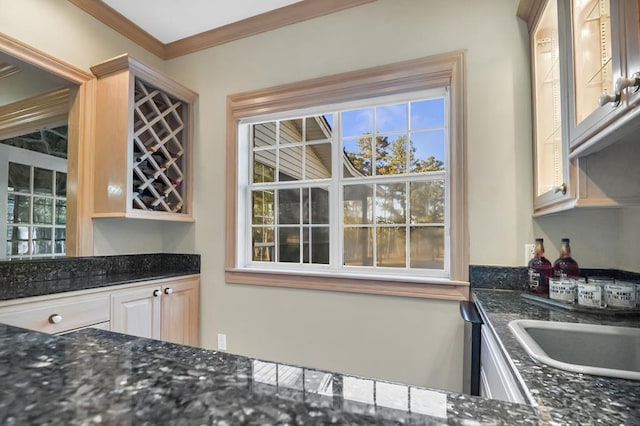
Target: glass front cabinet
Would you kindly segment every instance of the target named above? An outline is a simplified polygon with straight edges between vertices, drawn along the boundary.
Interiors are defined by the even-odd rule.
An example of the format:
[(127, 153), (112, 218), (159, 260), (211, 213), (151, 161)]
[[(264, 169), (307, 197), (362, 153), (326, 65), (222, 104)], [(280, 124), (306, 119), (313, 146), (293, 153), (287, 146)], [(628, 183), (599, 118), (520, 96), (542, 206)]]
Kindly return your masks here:
[(571, 198), (570, 164), (568, 160), (568, 128), (564, 123), (567, 113), (567, 102), (562, 90), (560, 58), (560, 40), (558, 20), (558, 0), (550, 0), (545, 2), (531, 30), (531, 58), (533, 94), (534, 167), (534, 188), (536, 209), (560, 203)]
[(526, 20), (530, 30), (533, 114), (534, 176), (534, 213), (542, 214), (588, 204), (588, 194), (581, 182), (588, 181), (585, 156), (591, 155), (590, 166), (594, 164), (594, 154), (611, 144), (625, 138), (637, 127), (640, 99), (640, 47), (639, 0), (521, 0), (518, 16)]

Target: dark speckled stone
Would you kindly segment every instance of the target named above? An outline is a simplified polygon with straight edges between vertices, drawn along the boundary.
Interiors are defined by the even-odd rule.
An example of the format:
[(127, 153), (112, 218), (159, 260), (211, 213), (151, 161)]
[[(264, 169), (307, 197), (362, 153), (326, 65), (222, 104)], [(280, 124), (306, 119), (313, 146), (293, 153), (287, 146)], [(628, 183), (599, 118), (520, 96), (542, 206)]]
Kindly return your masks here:
[(200, 256), (192, 254), (138, 254), (134, 255), (105, 256), (30, 260), (26, 261), (19, 260), (0, 262), (0, 300), (5, 300), (121, 284), (125, 283), (183, 275), (200, 273)]
[(520, 297), (520, 292), (500, 290), (474, 289), (473, 294), (486, 326), (491, 328), (515, 367), (514, 373), (528, 390), (541, 418), (546, 417), (557, 424), (588, 425), (640, 425), (640, 381), (627, 380), (567, 372), (537, 362), (530, 358), (518, 342), (508, 327), (509, 322), (516, 319), (532, 319), (550, 321), (575, 322), (634, 327), (640, 327), (640, 319), (614, 318), (592, 314), (578, 313), (530, 304)]
[[(469, 265), (469, 274), (470, 284), (472, 288), (498, 289), (511, 290), (521, 290), (525, 288), (528, 276), (527, 267), (521, 267), (485, 266), (483, 265)], [(638, 273), (608, 269), (581, 268), (581, 276), (607, 276), (615, 278), (615, 279), (640, 283), (640, 274)]]
[(0, 325), (0, 423), (5, 425), (42, 424), (87, 425), (91, 424), (249, 425), (392, 425), (409, 424), (416, 425), (539, 424), (537, 410), (527, 405), (513, 404), (457, 394), (269, 362), (228, 354), (95, 330), (85, 330), (58, 337)]

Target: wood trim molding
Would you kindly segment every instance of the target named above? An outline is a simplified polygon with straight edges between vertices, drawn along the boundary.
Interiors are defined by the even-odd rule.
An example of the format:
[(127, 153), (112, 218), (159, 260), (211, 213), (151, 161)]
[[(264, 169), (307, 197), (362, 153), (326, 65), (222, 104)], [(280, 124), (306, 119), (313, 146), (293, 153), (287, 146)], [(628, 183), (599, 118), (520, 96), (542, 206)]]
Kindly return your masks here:
[[(468, 274), (469, 256), (467, 204), (466, 109), (464, 52), (458, 51), (449, 53), (391, 64), (248, 92), (227, 96), (226, 175), (226, 258), (225, 263), (227, 282), (321, 289), (421, 297), (443, 298), (447, 299), (468, 298)], [(238, 204), (237, 194), (238, 122), (243, 118), (359, 99), (419, 91), (442, 86), (450, 87), (451, 118), (455, 125), (450, 128), (452, 140), (451, 185), (451, 280), (446, 283), (410, 283), (391, 280), (383, 284), (369, 284), (363, 280), (337, 278), (330, 275), (324, 276), (267, 272), (238, 269), (236, 240)]]
[(48, 125), (54, 125), (60, 123), (66, 123), (69, 111), (69, 88), (59, 89), (6, 105), (0, 107), (0, 138), (4, 139), (24, 134)]
[(165, 45), (165, 51), (166, 59), (170, 59), (187, 54), (258, 34), (289, 25), (375, 1), (375, 0), (304, 0), (293, 4), (205, 32), (170, 43)]
[(97, 0), (68, 0), (68, 1), (100, 21), (150, 52), (162, 59), (167, 59), (165, 56), (165, 45), (140, 27), (112, 8), (101, 1)]
[(11, 64), (5, 63), (0, 62), (0, 79), (6, 78), (16, 74), (20, 72), (21, 70), (15, 66)]
[(69, 147), (67, 171), (68, 186), (67, 195), (67, 211), (66, 244), (68, 256), (89, 256), (93, 254), (93, 225), (91, 221), (91, 212), (93, 204), (92, 180), (93, 170), (93, 137), (94, 79), (92, 75), (43, 52), (33, 48), (5, 34), (0, 33), (0, 51), (9, 55), (22, 62), (26, 63), (66, 80), (74, 87), (68, 90), (69, 104), (68, 126), (69, 130), (68, 139)]
[(115, 10), (100, 0), (67, 0), (76, 6), (155, 55), (164, 60), (171, 59), (191, 53), (250, 36), (339, 11), (375, 1), (376, 0), (305, 0), (249, 18), (166, 44), (163, 43)]
[(370, 278), (372, 277), (354, 278), (318, 276), (302, 274), (297, 274), (239, 270), (226, 270), (225, 275), (226, 282), (235, 284), (256, 285), (289, 288), (294, 288), (383, 295), (452, 300), (469, 300), (469, 282), (416, 283), (395, 279)]

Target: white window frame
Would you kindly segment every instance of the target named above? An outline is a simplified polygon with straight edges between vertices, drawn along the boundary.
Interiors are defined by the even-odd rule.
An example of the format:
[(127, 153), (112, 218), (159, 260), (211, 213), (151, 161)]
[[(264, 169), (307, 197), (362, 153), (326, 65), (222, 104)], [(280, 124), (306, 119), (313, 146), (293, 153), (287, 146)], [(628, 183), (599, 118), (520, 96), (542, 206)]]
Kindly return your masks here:
[[(469, 296), (468, 285), (468, 232), (466, 204), (466, 152), (464, 84), (464, 52), (455, 52), (413, 60), (235, 95), (228, 96), (227, 133), (227, 185), (226, 282), (233, 283), (407, 296), (456, 300), (467, 300)], [(305, 264), (302, 272), (299, 264), (294, 264), (293, 268), (284, 268), (281, 263), (272, 268), (262, 263), (258, 269), (246, 261), (249, 252), (245, 243), (248, 239), (246, 222), (250, 208), (246, 184), (249, 177), (249, 150), (242, 147), (240, 141), (249, 139), (247, 122), (266, 118), (289, 118), (294, 110), (296, 115), (311, 115), (315, 112), (325, 112), (328, 105), (370, 103), (372, 98), (396, 97), (405, 101), (417, 94), (444, 87), (449, 88), (450, 144), (447, 154), (448, 192), (445, 201), (450, 211), (449, 274), (443, 277), (425, 276), (416, 273), (400, 274), (394, 270), (387, 274), (380, 273), (382, 268), (375, 269), (374, 274), (321, 268), (311, 268)], [(342, 261), (335, 262), (335, 256), (343, 256), (340, 241), (338, 253), (332, 253), (334, 265), (341, 265)], [(332, 226), (333, 232), (342, 232), (341, 226)], [(342, 224), (342, 220), (331, 217), (332, 223)], [(331, 208), (335, 215), (340, 215), (341, 209)], [(333, 149), (339, 149), (339, 144), (333, 143)]]
[[(437, 88), (409, 94), (399, 94), (359, 101), (275, 114), (252, 117), (240, 120), (238, 124), (242, 129), (238, 132), (248, 136), (238, 139), (238, 150), (247, 154), (239, 156), (238, 171), (248, 169), (247, 173), (239, 173), (239, 197), (245, 197), (245, 214), (238, 215), (238, 228), (244, 228), (246, 232), (238, 243), (238, 266), (242, 268), (282, 271), (299, 271), (303, 268), (319, 272), (342, 273), (367, 276), (373, 274), (380, 274), (388, 276), (410, 276), (421, 275), (436, 278), (450, 278), (450, 206), (448, 202), (450, 195), (450, 168), (446, 167), (442, 172), (432, 172), (428, 174), (407, 174), (343, 178), (342, 173), (342, 123), (340, 112), (345, 111), (441, 98), (444, 98), (445, 118), (445, 152), (446, 164), (450, 164), (449, 153), (449, 103), (448, 88)], [(344, 219), (343, 214), (343, 191), (345, 186), (359, 184), (381, 184), (435, 181), (443, 178), (445, 182), (444, 259), (444, 270), (422, 269), (406, 267), (350, 266), (343, 265)], [(320, 264), (296, 262), (266, 262), (253, 260), (251, 194), (252, 190), (271, 190), (308, 188), (329, 187), (329, 194), (330, 216), (329, 220), (330, 246), (329, 264)], [(332, 177), (325, 179), (303, 179), (285, 182), (254, 183), (250, 182), (253, 175), (252, 125), (276, 121), (276, 127), (283, 120), (305, 118), (328, 113), (333, 114), (334, 126), (331, 140), (312, 141), (312, 145), (318, 142), (330, 142), (332, 146)], [(278, 224), (272, 224), (275, 231), (274, 251), (278, 252)], [(410, 251), (408, 237), (405, 252), (408, 258)], [(409, 220), (410, 205), (406, 205), (407, 221)], [(374, 231), (383, 227), (370, 224)], [(276, 176), (280, 168), (276, 160)], [(305, 161), (302, 161), (302, 169), (304, 177)], [(397, 225), (402, 227), (411, 226), (406, 223)], [(286, 147), (295, 146), (287, 143)], [(280, 148), (271, 148), (276, 151)], [(408, 128), (403, 132), (409, 132)]]

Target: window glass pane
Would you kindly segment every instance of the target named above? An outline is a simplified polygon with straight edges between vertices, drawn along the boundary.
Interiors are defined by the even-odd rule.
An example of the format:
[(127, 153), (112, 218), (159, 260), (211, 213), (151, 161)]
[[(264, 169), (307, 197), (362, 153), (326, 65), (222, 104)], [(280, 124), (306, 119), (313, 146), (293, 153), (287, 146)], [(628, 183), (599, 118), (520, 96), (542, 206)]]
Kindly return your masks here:
[(252, 224), (273, 224), (275, 217), (274, 191), (252, 191), (252, 204), (253, 208), (252, 213)]
[(411, 120), (410, 127), (412, 130), (438, 127), (444, 127), (445, 123), (445, 111), (444, 98), (434, 99), (416, 102), (412, 102), (410, 106), (411, 110)]
[(280, 125), (279, 129), (280, 135), (280, 144), (298, 143), (302, 141), (302, 119), (292, 119), (280, 121)]
[(401, 174), (406, 172), (406, 164), (407, 160), (406, 153), (407, 148), (406, 135), (400, 136), (378, 136), (376, 139), (376, 175), (392, 175)]
[(344, 265), (355, 266), (373, 266), (373, 233), (371, 227), (345, 227), (344, 230), (343, 259)]
[(53, 199), (50, 198), (34, 197), (33, 214), (33, 224), (53, 224)]
[(306, 129), (305, 127), (306, 135), (305, 140), (308, 141), (326, 140), (331, 138), (332, 132), (331, 134), (332, 129), (331, 124), (327, 121), (326, 116), (318, 115), (320, 116), (307, 117), (305, 121)]
[(373, 184), (363, 184), (361, 185), (352, 185), (344, 186), (343, 195), (343, 216), (344, 214), (343, 220), (345, 224), (369, 224), (373, 222)]
[(406, 267), (406, 229), (403, 227), (380, 227), (376, 229), (376, 240), (377, 260), (376, 265), (382, 267)]
[(300, 224), (300, 189), (288, 189), (286, 190), (279, 190), (278, 193), (279, 224)]
[(31, 193), (31, 168), (30, 166), (9, 162), (8, 183), (8, 191), (15, 192), (22, 192)]
[(253, 173), (253, 182), (257, 183), (274, 182), (276, 158), (276, 150), (264, 150), (254, 152)]
[(311, 227), (312, 235), (311, 241), (312, 245), (311, 250), (312, 254), (312, 263), (317, 264), (329, 264), (329, 227)]
[(323, 188), (311, 188), (311, 223), (316, 224), (329, 224), (329, 190), (328, 186)]
[(48, 254), (53, 253), (52, 232), (52, 228), (42, 227), (34, 227), (32, 231), (33, 233), (33, 254)]
[(405, 223), (406, 219), (406, 187), (403, 182), (398, 184), (381, 184), (377, 185), (376, 194), (376, 222), (379, 224), (390, 224)]
[(11, 227), (11, 226), (7, 228), (7, 255), (29, 255), (29, 227), (25, 226)]
[(65, 252), (65, 229), (63, 228), (56, 228), (55, 231), (55, 245), (54, 249), (56, 254), (64, 254)]
[(445, 146), (445, 132), (443, 129), (434, 131), (420, 132), (415, 132), (410, 134), (411, 148), (411, 172), (424, 172), (444, 170), (446, 165)]
[(66, 224), (66, 200), (56, 200), (56, 217), (55, 224), (58, 225), (62, 225)]
[(364, 109), (342, 112), (341, 116), (342, 120), (342, 137), (350, 137), (364, 135), (373, 133), (373, 108), (367, 108), (369, 109)]
[(62, 172), (56, 172), (56, 195), (59, 196), (65, 197), (66, 195), (66, 188), (67, 174)]
[(303, 245), (302, 249), (303, 253), (303, 258), (302, 262), (305, 263), (309, 263), (310, 239), (310, 234), (309, 229), (310, 228), (306, 227), (302, 229), (303, 235)]
[(276, 142), (276, 122), (270, 122), (266, 123), (257, 124), (253, 126), (253, 147), (270, 146), (275, 146)]
[(429, 223), (444, 223), (444, 217), (445, 204), (444, 195), (444, 180), (435, 180), (437, 181), (419, 182), (414, 182), (410, 183), (410, 201), (411, 209), (410, 220), (412, 224)]
[(38, 194), (53, 195), (53, 171), (39, 168), (35, 167), (34, 170), (34, 194)]
[(444, 227), (411, 227), (410, 234), (410, 267), (415, 268), (444, 270)]
[(9, 223), (30, 223), (31, 198), (27, 196), (22, 196), (20, 195), (8, 194), (7, 221)]
[(331, 143), (323, 143), (321, 144), (306, 145), (305, 170), (306, 179), (323, 179), (331, 177)]
[(279, 247), (279, 256), (278, 260), (281, 262), (292, 262), (296, 263), (300, 262), (300, 227), (281, 227), (278, 229)]
[(343, 150), (345, 158), (343, 160), (343, 177), (352, 177), (371, 176), (372, 172), (372, 137), (362, 137), (355, 139), (347, 139), (343, 140)]
[(278, 168), (280, 181), (287, 181), (302, 180), (302, 147), (300, 146), (290, 148), (284, 148), (279, 150), (279, 163)]
[(398, 104), (378, 107), (376, 109), (376, 128), (377, 132), (392, 132), (406, 130), (408, 125), (407, 112), (407, 103)]
[(275, 245), (275, 239), (274, 241), (275, 231), (273, 227), (252, 227), (252, 260), (257, 261), (264, 261), (271, 262), (275, 261), (274, 251)]

